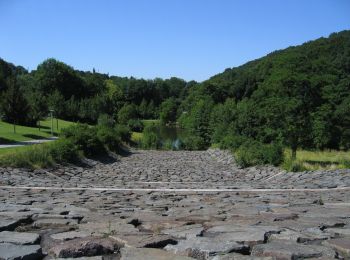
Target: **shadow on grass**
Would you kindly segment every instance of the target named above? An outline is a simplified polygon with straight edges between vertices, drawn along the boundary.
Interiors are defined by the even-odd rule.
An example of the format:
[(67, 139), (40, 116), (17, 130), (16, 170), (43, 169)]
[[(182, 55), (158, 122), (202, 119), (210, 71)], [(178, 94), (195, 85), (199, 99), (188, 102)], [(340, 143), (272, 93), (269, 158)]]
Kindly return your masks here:
[(339, 165), (340, 163), (336, 161), (323, 161), (309, 160), (305, 160), (304, 162), (309, 164), (312, 165), (319, 165), (323, 167), (334, 164), (335, 165)]
[(42, 136), (33, 134), (24, 134), (23, 136), (28, 138), (35, 139), (46, 139), (47, 137), (46, 136)]
[[(46, 129), (51, 129), (51, 127), (47, 126), (42, 126), (41, 124), (40, 128), (41, 130)], [(39, 127), (37, 127), (38, 129), (39, 131)]]
[(16, 143), (16, 141), (9, 139), (1, 137), (0, 138), (0, 144), (9, 144)]
[[(51, 135), (51, 131), (48, 131), (46, 130), (42, 132), (49, 134), (50, 135)], [(58, 132), (57, 134), (56, 130), (54, 130), (53, 133), (54, 136), (58, 136)]]

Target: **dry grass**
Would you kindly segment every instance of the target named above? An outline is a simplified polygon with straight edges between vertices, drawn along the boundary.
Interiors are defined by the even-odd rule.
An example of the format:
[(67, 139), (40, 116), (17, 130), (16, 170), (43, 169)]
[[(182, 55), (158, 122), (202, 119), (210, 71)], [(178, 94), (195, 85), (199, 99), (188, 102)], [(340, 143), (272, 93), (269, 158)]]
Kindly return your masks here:
[(322, 169), (326, 170), (339, 169), (350, 168), (350, 152), (342, 151), (331, 150), (319, 151), (314, 151), (298, 150), (296, 160), (295, 162), (291, 162), (291, 150), (286, 148), (285, 153), (285, 158), (284, 162), (283, 167), (288, 170), (293, 170), (292, 167), (294, 165), (295, 170), (315, 170)]

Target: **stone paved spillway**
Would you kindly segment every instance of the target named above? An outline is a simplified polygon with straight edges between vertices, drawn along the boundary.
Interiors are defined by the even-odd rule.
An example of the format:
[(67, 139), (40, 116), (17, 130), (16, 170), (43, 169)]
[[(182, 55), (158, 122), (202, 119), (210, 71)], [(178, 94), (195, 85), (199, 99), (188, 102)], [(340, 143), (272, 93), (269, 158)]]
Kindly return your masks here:
[(127, 156), (103, 162), (88, 160), (83, 167), (69, 166), (46, 170), (35, 170), (0, 168), (0, 259), (48, 259), (80, 257), (87, 259), (294, 259), (350, 259), (350, 170), (319, 171), (296, 173), (289, 173), (273, 167), (254, 167), (243, 169), (237, 167), (230, 153), (218, 150), (187, 152), (144, 151), (138, 150)]

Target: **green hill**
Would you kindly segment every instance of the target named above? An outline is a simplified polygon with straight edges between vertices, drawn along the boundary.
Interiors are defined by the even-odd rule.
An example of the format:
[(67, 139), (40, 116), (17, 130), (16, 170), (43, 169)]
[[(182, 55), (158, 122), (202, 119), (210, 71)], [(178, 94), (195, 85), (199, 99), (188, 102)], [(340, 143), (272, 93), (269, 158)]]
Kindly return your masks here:
[(299, 147), (311, 149), (322, 149), (326, 148), (343, 149), (350, 149), (350, 31), (344, 31), (337, 33), (333, 33), (327, 38), (322, 38), (282, 50), (276, 51), (266, 56), (235, 68), (228, 69), (193, 88), (182, 104), (180, 110), (180, 123), (191, 132), (197, 143), (193, 147), (204, 148), (212, 143), (228, 142), (235, 143), (240, 139), (248, 138), (264, 143), (279, 142), (290, 147), (294, 151)]

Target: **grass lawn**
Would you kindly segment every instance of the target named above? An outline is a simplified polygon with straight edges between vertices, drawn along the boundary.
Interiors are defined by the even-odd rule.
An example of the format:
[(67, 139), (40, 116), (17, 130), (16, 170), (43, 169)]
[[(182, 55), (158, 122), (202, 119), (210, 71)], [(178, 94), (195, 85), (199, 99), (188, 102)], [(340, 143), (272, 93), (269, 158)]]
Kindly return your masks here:
[(155, 124), (159, 124), (159, 119), (150, 119), (146, 120), (141, 120), (143, 123), (145, 127), (149, 125)]
[(131, 141), (135, 143), (139, 143), (142, 138), (143, 134), (143, 133), (136, 132), (132, 132), (131, 139)]
[[(16, 153), (16, 152), (25, 150), (29, 148), (29, 144), (28, 146), (23, 146), (8, 148), (1, 148), (0, 151), (0, 157), (7, 154), (11, 154)], [(38, 145), (42, 145), (40, 144), (35, 144)]]
[[(296, 162), (306, 170), (329, 169), (333, 169), (350, 168), (350, 152), (332, 150), (318, 151), (314, 151), (298, 150), (296, 157)], [(291, 150), (286, 148), (285, 153), (285, 161), (289, 161), (291, 157)]]
[[(19, 126), (18, 124), (16, 127), (16, 133), (13, 133), (13, 125), (11, 124), (0, 121), (0, 144), (4, 144), (30, 140), (35, 139), (41, 139), (51, 137), (51, 121), (52, 120), (48, 119), (41, 122), (41, 131), (36, 127)], [(58, 131), (57, 128), (57, 122), (54, 118), (53, 131), (54, 135), (56, 135), (64, 128), (74, 124), (74, 123), (67, 121), (62, 120), (58, 119)]]

